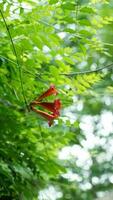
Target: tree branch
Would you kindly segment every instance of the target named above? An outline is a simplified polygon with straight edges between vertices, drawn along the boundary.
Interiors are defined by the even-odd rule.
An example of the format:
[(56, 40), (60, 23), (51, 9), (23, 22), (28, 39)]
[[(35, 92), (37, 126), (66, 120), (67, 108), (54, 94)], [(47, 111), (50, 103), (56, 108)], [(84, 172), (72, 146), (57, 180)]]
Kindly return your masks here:
[[(77, 72), (67, 73), (61, 73), (58, 75), (70, 76), (71, 77), (72, 76), (81, 75), (93, 73), (96, 73), (103, 70), (103, 69), (107, 69), (108, 70), (112, 69), (113, 65), (113, 61), (112, 63), (107, 65), (103, 67), (97, 68), (99, 69), (91, 70)], [(44, 75), (49, 75), (49, 73), (37, 73), (35, 74), (29, 71), (30, 70), (23, 69), (24, 73), (27, 73), (32, 76), (38, 76), (39, 79), (39, 76)], [(0, 56), (0, 57), (16, 65), (18, 64), (12, 60), (1, 55)]]
[(68, 76), (73, 77), (71, 76), (81, 75), (85, 74), (96, 73), (103, 70), (104, 69), (108, 69), (108, 70), (112, 69), (113, 65), (113, 63), (112, 63), (108, 65), (94, 70), (83, 71), (79, 72), (65, 73), (61, 73), (60, 75)]

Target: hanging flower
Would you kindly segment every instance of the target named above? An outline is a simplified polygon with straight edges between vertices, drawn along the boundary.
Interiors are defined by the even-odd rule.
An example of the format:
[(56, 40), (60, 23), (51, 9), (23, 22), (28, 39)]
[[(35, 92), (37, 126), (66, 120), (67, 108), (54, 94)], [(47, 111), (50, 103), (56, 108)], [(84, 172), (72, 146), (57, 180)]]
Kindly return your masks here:
[(51, 84), (49, 89), (46, 91), (40, 96), (35, 100), (38, 101), (38, 102), (42, 100), (42, 99), (47, 97), (51, 95), (57, 95), (58, 93), (54, 85), (52, 84)]
[[(42, 102), (42, 98), (43, 99), (49, 96), (55, 94), (53, 95), (57, 95), (58, 93), (54, 85), (51, 85), (49, 89), (46, 91), (40, 96), (35, 100), (30, 103), (31, 110), (35, 112), (43, 117), (47, 120), (48, 120), (48, 123), (50, 127), (53, 123), (54, 119), (58, 118), (60, 114), (60, 112), (59, 112), (61, 108), (61, 101), (58, 99), (54, 100), (54, 102)], [(51, 112), (52, 113), (48, 113), (44, 111), (36, 109), (35, 106), (40, 106)]]
[(59, 110), (61, 109), (61, 101), (59, 99), (55, 99), (57, 100), (54, 100), (54, 102), (40, 102), (34, 101), (32, 105), (37, 105), (41, 106), (46, 109), (50, 111), (51, 112), (53, 112), (53, 114), (59, 114)]
[(43, 117), (48, 120), (48, 123), (50, 127), (53, 123), (53, 120), (57, 118), (58, 118), (59, 114), (50, 114), (46, 112), (39, 110), (35, 109), (32, 105), (31, 108), (31, 109), (35, 112)]

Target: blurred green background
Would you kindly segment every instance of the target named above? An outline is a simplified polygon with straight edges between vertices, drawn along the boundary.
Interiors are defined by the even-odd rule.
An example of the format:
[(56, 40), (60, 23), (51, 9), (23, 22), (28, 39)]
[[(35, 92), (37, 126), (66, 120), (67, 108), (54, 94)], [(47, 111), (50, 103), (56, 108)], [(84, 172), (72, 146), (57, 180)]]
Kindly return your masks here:
[[(113, 52), (113, 1), (103, 0), (20, 0), (0, 0), (0, 200), (55, 200), (59, 199), (64, 200), (100, 200), (113, 199), (113, 166), (113, 114), (112, 110), (113, 98), (113, 76), (112, 72)], [(48, 127), (48, 123), (42, 118), (28, 109), (27, 105), (38, 96), (49, 88), (51, 83), (54, 84), (58, 91), (58, 97), (62, 103), (62, 107), (60, 117), (54, 121), (53, 127)], [(45, 101), (52, 101), (57, 97), (51, 96)]]

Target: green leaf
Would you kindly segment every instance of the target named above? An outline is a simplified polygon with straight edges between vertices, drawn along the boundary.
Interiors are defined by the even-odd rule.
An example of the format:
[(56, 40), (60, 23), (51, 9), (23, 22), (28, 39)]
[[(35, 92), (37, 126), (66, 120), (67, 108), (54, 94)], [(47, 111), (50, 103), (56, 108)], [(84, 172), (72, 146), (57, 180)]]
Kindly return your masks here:
[(64, 60), (68, 63), (74, 65), (76, 63), (71, 59), (73, 58), (65, 57), (64, 56)]
[(81, 31), (80, 29), (79, 34), (81, 34), (85, 37), (86, 36), (92, 36), (93, 34), (93, 33), (84, 29), (82, 30)]
[(62, 9), (71, 10), (75, 10), (75, 3), (67, 3), (69, 2), (65, 3), (61, 5)]
[(58, 0), (49, 0), (49, 3), (51, 4), (55, 4), (60, 1)]
[(83, 19), (79, 20), (79, 23), (80, 25), (91, 26), (91, 24), (89, 20), (87, 19)]
[(85, 6), (79, 9), (81, 10), (79, 11), (89, 14), (87, 13), (91, 14), (95, 14), (96, 12), (96, 10), (92, 7)]

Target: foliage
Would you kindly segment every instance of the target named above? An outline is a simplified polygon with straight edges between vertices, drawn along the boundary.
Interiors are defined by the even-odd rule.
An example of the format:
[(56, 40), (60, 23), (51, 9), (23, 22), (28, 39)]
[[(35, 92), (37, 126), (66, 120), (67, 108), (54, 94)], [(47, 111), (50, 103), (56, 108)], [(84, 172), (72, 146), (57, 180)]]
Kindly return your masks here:
[[(63, 163), (58, 159), (58, 152), (66, 145), (76, 145), (81, 146), (84, 139), (85, 141), (85, 134), (80, 125), (83, 117), (89, 115), (93, 117), (99, 116), (95, 124), (95, 135), (97, 132), (100, 116), (103, 111), (112, 109), (111, 100), (113, 88), (110, 68), (103, 67), (112, 61), (113, 46), (112, 39), (113, 16), (112, 11), (113, 3), (106, 0), (105, 1), (87, 0), (82, 1), (78, 0), (74, 1), (65, 0), (44, 0), (38, 1), (24, 0), (10, 1), (0, 0), (0, 34), (1, 38), (0, 43), (0, 178), (0, 199), (14, 199), (31, 200), (37, 198), (38, 192), (51, 183), (62, 189), (63, 195), (62, 199), (66, 199), (91, 200), (97, 197), (97, 192), (111, 188), (111, 183), (108, 178), (106, 182), (102, 183), (93, 186), (92, 178), (106, 173), (106, 169), (112, 174), (112, 168), (106, 159), (99, 167), (98, 155), (106, 152), (106, 149), (101, 149), (101, 145), (95, 146), (89, 152), (91, 156), (92, 164), (90, 168), (88, 177), (84, 177), (84, 170), (76, 165), (76, 161), (67, 161)], [(59, 97), (62, 102), (62, 112), (60, 117), (50, 129), (47, 122), (29, 110), (29, 106), (30, 102), (47, 89), (52, 82), (59, 91)], [(82, 183), (90, 182), (92, 186), (85, 191), (81, 188), (79, 183), (70, 182), (61, 176), (70, 169), (81, 176)], [(111, 102), (106, 104), (103, 99), (107, 95)], [(106, 142), (110, 143), (110, 136), (108, 140), (105, 137)], [(104, 69), (99, 70), (100, 66)], [(51, 101), (54, 97), (49, 98)], [(82, 104), (82, 108), (78, 107)], [(73, 119), (70, 116), (70, 112)]]

